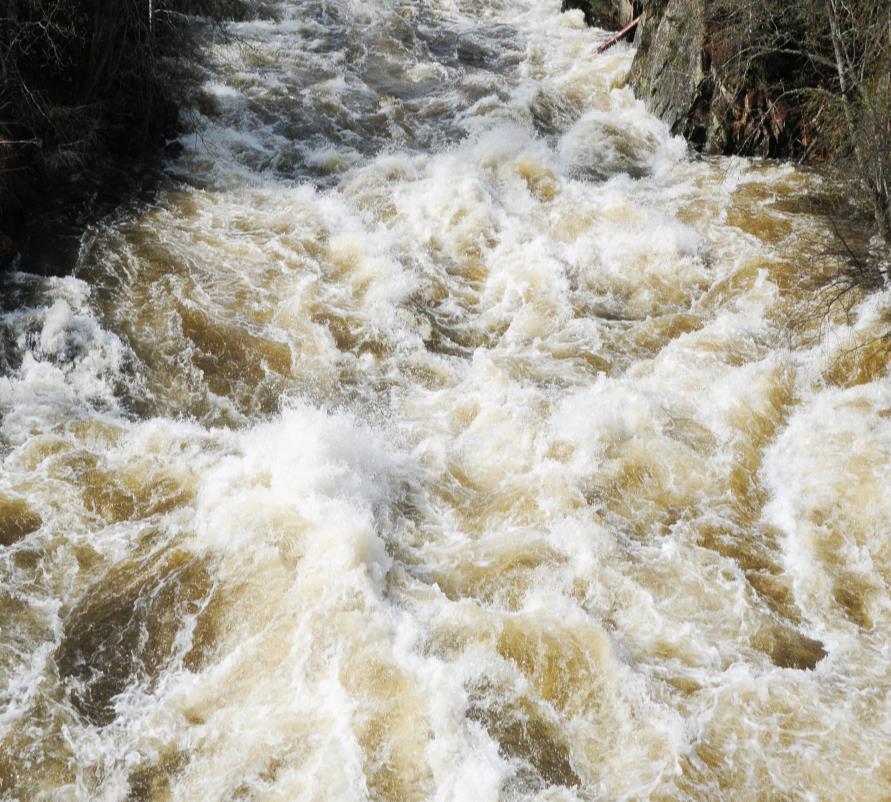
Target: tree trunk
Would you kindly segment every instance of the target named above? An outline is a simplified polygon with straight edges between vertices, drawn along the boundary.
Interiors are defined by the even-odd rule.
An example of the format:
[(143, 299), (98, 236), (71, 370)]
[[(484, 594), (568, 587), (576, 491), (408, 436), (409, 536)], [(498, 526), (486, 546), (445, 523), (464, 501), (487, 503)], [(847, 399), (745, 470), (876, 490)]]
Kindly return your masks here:
[(850, 138), (861, 179), (871, 199), (875, 220), (884, 241), (891, 246), (891, 201), (885, 181), (881, 180), (881, 164), (874, 165), (878, 168), (876, 176), (869, 158), (881, 161), (882, 155), (879, 151), (871, 156), (866, 152), (860, 128), (855, 117), (853, 89), (848, 77), (852, 67), (848, 62), (844, 50), (844, 45), (834, 0), (824, 0), (824, 5), (828, 20), (847, 131)]

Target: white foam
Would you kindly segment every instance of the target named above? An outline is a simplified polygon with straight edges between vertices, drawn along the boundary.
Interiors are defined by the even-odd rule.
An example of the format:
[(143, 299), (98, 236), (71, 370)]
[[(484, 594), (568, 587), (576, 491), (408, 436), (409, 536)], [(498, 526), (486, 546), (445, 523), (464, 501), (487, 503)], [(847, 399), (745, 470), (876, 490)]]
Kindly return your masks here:
[[(818, 186), (808, 173), (741, 160), (695, 160), (624, 84), (634, 49), (623, 44), (600, 56), (579, 11), (560, 15), (558, 2), (343, 2), (280, 4), (280, 19), (235, 23), (236, 38), (207, 45), (201, 127), (155, 204), (99, 226), (85, 243), (78, 279), (21, 278), (38, 300), (2, 319), (11, 368), (0, 380), (3, 492), (26, 500), (42, 526), (0, 556), (5, 586), (20, 594), (33, 650), (13, 655), (15, 702), (0, 721), (5, 733), (34, 718), (23, 740), (36, 771), (21, 782), (25, 799), (123, 800), (141, 771), (174, 799), (618, 799), (751, 794), (803, 798), (818, 787), (839, 798), (869, 798), (891, 740), (887, 685), (890, 400), (884, 376), (850, 389), (825, 386), (827, 366), (846, 341), (879, 329), (887, 298), (865, 302), (819, 346), (801, 346), (782, 329), (785, 302), (799, 299), (777, 278), (792, 260), (810, 258), (796, 236), (819, 231), (814, 220), (773, 209), (770, 200)], [(173, 616), (176, 634), (158, 666), (126, 675), (109, 724), (102, 727), (68, 701), (81, 676), (61, 684), (51, 660), (77, 602), (142, 562), (172, 555), (207, 573)], [(790, 226), (786, 239), (756, 236), (760, 223)], [(39, 773), (41, 755), (68, 767), (55, 779)], [(149, 581), (145, 601), (181, 591), (169, 576), (163, 592)]]

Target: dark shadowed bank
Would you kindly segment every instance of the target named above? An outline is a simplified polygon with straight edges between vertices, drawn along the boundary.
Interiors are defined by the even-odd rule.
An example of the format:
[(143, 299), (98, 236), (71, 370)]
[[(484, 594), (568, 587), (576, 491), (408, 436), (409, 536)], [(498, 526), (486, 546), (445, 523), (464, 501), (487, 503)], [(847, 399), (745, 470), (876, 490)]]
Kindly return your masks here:
[(83, 226), (134, 194), (152, 191), (165, 147), (180, 130), (179, 105), (190, 79), (186, 66), (201, 43), (223, 32), (217, 21), (243, 17), (247, 9), (241, 0), (0, 0), (0, 269), (20, 257), (23, 268), (36, 273), (65, 272), (71, 265)]

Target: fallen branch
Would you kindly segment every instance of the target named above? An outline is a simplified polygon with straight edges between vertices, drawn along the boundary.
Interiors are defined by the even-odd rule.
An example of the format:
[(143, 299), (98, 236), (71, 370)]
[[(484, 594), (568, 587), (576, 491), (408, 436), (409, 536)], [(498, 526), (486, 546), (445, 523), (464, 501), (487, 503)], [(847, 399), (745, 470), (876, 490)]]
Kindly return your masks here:
[(638, 17), (634, 19), (623, 28), (612, 36), (605, 42), (597, 48), (597, 53), (602, 53), (614, 45), (635, 28), (641, 19), (641, 14)]

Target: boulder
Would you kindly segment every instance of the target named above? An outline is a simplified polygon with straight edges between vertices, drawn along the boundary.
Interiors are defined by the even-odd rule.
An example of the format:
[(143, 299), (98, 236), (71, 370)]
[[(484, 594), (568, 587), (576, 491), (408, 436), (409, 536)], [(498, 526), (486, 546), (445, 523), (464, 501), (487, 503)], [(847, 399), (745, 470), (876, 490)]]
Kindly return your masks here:
[(645, 6), (637, 34), (637, 51), (631, 68), (630, 81), (638, 97), (646, 102), (651, 111), (664, 120), (675, 133), (683, 133), (688, 124), (693, 109), (702, 98), (708, 73), (705, 44), (706, 31), (705, 0), (649, 0)]
[(633, 19), (635, 11), (635, 6), (640, 4), (631, 0), (563, 0), (562, 10), (566, 11), (570, 9), (581, 9), (584, 13), (586, 22), (590, 25), (608, 30), (617, 30), (623, 27)]

